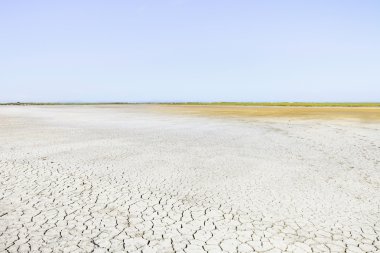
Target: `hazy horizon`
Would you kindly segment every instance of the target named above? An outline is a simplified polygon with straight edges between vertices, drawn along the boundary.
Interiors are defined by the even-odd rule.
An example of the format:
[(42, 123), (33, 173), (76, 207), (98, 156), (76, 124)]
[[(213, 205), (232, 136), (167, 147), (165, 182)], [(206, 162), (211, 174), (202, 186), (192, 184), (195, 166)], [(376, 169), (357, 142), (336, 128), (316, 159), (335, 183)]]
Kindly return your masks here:
[(135, 1), (68, 1), (61, 2), (37, 1), (5, 1), (0, 4), (0, 26), (2, 33), (0, 56), (0, 102), (71, 102), (75, 103), (98, 102), (303, 102), (380, 102), (380, 1), (320, 1), (316, 2), (294, 1), (199, 1), (195, 0)]

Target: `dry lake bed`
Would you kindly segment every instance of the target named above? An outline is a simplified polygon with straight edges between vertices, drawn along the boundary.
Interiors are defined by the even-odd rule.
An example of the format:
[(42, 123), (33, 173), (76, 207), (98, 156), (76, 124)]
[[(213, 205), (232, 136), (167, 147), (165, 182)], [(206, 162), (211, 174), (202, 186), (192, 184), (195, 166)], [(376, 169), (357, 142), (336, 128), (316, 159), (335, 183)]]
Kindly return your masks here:
[(380, 252), (380, 133), (379, 108), (287, 108), (127, 105), (58, 105), (54, 106), (0, 106), (0, 252), (271, 252)]

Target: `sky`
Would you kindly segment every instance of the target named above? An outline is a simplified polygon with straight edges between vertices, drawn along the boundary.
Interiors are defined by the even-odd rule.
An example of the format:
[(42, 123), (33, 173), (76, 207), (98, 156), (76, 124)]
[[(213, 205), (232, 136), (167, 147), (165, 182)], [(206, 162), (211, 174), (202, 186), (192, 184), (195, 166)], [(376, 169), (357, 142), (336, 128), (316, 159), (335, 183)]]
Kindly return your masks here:
[(64, 0), (58, 1), (0, 0), (0, 102), (173, 102), (196, 101), (255, 101), (376, 102), (380, 102), (380, 0), (326, 0), (310, 1), (298, 0), (138, 0)]

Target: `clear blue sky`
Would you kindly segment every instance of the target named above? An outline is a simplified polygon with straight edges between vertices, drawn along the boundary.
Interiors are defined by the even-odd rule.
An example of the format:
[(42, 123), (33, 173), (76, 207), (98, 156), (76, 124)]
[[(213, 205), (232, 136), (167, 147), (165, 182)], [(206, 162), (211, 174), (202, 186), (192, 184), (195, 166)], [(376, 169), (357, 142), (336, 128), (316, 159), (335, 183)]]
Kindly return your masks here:
[(229, 0), (147, 0), (103, 1), (91, 0), (39, 1), (1, 0), (0, 5), (0, 101), (70, 101), (74, 102), (139, 101), (380, 101), (380, 0), (318, 0), (313, 1)]

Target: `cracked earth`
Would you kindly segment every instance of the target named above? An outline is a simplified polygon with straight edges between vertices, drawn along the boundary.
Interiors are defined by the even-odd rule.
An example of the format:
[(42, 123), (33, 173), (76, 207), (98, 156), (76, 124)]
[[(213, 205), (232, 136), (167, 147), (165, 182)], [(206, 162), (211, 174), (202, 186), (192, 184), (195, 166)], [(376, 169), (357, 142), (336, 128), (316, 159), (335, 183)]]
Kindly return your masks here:
[(0, 252), (269, 252), (380, 252), (380, 123), (342, 120), (260, 119), (233, 119), (158, 112), (148, 106), (0, 106)]

